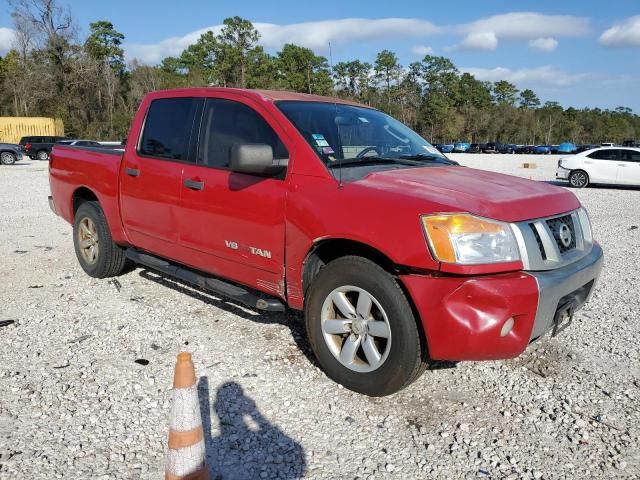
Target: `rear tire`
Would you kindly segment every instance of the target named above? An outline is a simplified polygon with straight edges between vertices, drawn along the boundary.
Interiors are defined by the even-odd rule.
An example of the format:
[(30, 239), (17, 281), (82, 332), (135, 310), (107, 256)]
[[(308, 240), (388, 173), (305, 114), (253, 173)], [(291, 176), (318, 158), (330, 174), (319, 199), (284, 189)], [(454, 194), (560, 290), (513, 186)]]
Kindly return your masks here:
[(370, 396), (385, 396), (401, 390), (417, 379), (425, 370), (427, 357), (426, 346), (412, 309), (402, 289), (394, 277), (372, 261), (361, 257), (347, 256), (338, 259), (328, 264), (317, 274), (307, 293), (305, 304), (305, 318), (308, 337), (312, 348), (320, 365), (329, 377), (349, 389)]
[(74, 245), (77, 258), (84, 271), (90, 276), (96, 278), (105, 278), (121, 274), (126, 267), (127, 261), (125, 254), (125, 250), (113, 242), (110, 231), (103, 212), (97, 201), (88, 201), (81, 204), (77, 210), (75, 216), (73, 231)]
[(589, 176), (585, 171), (581, 170), (575, 170), (570, 173), (568, 180), (570, 184), (573, 188), (582, 188), (586, 187), (589, 183)]
[(37, 152), (36, 157), (38, 160), (45, 161), (49, 159), (49, 154), (48, 152), (44, 150), (41, 150)]
[(16, 161), (16, 157), (13, 153), (9, 152), (3, 152), (1, 153), (0, 154), (0, 163), (3, 165), (13, 165)]

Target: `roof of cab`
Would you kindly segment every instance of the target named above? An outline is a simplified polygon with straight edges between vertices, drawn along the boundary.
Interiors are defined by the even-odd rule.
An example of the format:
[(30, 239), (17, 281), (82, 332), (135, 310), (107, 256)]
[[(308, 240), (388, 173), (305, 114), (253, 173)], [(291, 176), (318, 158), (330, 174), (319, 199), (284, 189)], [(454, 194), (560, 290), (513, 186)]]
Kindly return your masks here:
[(341, 98), (294, 92), (273, 90), (251, 89), (234, 88), (224, 87), (195, 87), (191, 88), (185, 88), (164, 90), (160, 92), (151, 92), (158, 93), (160, 97), (164, 93), (187, 93), (191, 91), (208, 92), (218, 92), (233, 93), (244, 96), (256, 98), (260, 100), (281, 101), (300, 101), (313, 102), (334, 103), (350, 105), (368, 108), (373, 108), (352, 100)]

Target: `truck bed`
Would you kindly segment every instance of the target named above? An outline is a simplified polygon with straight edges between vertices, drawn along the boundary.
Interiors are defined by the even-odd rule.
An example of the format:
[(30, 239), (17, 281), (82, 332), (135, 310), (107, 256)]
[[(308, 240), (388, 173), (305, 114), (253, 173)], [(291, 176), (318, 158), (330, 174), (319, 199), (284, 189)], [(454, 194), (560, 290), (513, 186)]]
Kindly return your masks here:
[(106, 216), (114, 241), (121, 242), (125, 240), (124, 234), (120, 220), (120, 215), (118, 198), (119, 184), (119, 171), (124, 150), (106, 147), (70, 146), (54, 145), (49, 164), (51, 194), (55, 201), (56, 213), (72, 224), (74, 220), (74, 194), (85, 192), (88, 196), (92, 192), (97, 198)]

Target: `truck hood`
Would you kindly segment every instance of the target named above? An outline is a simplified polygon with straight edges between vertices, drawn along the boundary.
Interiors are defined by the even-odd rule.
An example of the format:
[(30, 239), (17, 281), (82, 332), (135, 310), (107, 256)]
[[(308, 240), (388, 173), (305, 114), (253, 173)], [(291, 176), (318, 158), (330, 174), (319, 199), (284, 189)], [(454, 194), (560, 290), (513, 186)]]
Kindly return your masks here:
[(488, 218), (510, 222), (514, 222), (555, 215), (576, 209), (581, 205), (574, 194), (564, 188), (551, 185), (547, 183), (529, 180), (509, 175), (464, 167), (425, 167), (389, 170), (373, 173), (355, 183), (370, 188), (396, 193), (430, 203), (424, 207), (426, 213), (438, 211), (467, 212)]

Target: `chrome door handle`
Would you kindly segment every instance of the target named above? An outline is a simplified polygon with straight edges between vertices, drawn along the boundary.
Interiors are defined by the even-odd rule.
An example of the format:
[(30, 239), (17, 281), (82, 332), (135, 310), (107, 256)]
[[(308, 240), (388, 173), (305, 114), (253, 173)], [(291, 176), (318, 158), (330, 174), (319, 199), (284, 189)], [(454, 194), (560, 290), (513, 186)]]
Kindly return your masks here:
[(204, 189), (204, 182), (200, 181), (192, 180), (188, 179), (183, 182), (184, 186), (192, 190), (196, 190), (199, 191)]

